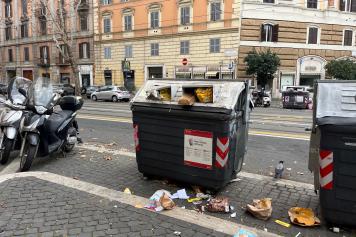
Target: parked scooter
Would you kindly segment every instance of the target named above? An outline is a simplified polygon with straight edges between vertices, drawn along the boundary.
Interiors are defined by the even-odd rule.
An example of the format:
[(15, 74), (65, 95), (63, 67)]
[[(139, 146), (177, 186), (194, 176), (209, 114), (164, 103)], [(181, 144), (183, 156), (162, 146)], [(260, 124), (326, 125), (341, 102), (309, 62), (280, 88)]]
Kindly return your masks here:
[[(30, 90), (29, 98), (33, 104), (31, 110), (32, 110), (32, 114), (22, 121), (20, 128), (22, 136), (22, 144), (20, 154), (20, 170), (25, 171), (29, 170), (35, 157), (38, 156), (43, 157), (59, 151), (64, 152), (69, 152), (75, 147), (76, 143), (81, 141), (78, 136), (79, 130), (76, 118), (76, 111), (80, 110), (83, 104), (83, 100), (81, 97), (69, 96), (59, 97), (61, 96), (53, 92), (53, 88), (49, 78), (40, 77), (35, 80), (33, 84), (32, 90)], [(54, 112), (54, 105), (59, 105), (62, 110)]]
[(28, 91), (31, 86), (32, 81), (22, 77), (15, 77), (9, 81), (8, 92), (8, 100), (0, 99), (0, 100), (4, 105), (5, 107), (0, 116), (0, 127), (2, 134), (0, 141), (0, 164), (6, 164), (10, 156), (10, 152), (14, 150), (19, 150), (21, 145), (21, 138), (19, 134), (20, 120), (27, 114), (26, 107), (28, 103), (28, 99), (19, 92), (20, 88), (21, 90)]
[(252, 91), (252, 100), (255, 106), (260, 106), (269, 107), (271, 104), (271, 97), (269, 93), (262, 89), (263, 90), (256, 91)]

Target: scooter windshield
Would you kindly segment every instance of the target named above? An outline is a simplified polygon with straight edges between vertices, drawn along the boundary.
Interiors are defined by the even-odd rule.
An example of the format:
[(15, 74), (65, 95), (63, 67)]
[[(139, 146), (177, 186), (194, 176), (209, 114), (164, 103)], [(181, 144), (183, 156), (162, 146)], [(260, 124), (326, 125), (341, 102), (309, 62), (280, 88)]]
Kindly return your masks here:
[(34, 105), (37, 106), (42, 106), (46, 108), (48, 108), (53, 99), (54, 95), (52, 83), (50, 79), (45, 77), (39, 77), (34, 81), (32, 95)]
[[(31, 88), (32, 82), (32, 81), (23, 77), (15, 77), (9, 81), (8, 90), (8, 97), (12, 104), (19, 105), (26, 105), (27, 99), (28, 99), (27, 96), (30, 86)], [(26, 92), (26, 96), (20, 93), (18, 89), (22, 89)]]

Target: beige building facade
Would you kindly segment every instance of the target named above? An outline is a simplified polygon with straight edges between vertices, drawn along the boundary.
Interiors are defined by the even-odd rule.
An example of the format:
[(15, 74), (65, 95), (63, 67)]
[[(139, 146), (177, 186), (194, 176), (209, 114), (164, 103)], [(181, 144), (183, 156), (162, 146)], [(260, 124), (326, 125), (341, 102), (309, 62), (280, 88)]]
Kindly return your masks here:
[(237, 57), (237, 50), (239, 43), (239, 13), (240, 3), (235, 0), (172, 0), (162, 1), (146, 0), (138, 1), (102, 0), (94, 5), (94, 35), (96, 60), (95, 73), (95, 83), (101, 85), (120, 85), (140, 87), (147, 78), (232, 78)]
[(58, 8), (58, 4), (61, 3), (64, 9), (66, 16), (66, 24), (67, 30), (73, 37), (73, 45), (72, 50), (78, 66), (80, 82), (81, 86), (86, 85), (93, 84), (94, 76), (93, 25), (93, 13), (92, 0), (82, 0), (78, 6), (74, 7), (73, 1), (63, 0), (60, 1), (50, 0), (41, 5), (41, 1), (21, 0), (1, 0), (0, 6), (0, 80), (4, 82), (15, 76), (22, 76), (31, 79), (41, 76), (49, 77), (56, 83), (67, 83), (74, 84), (74, 82), (71, 68), (61, 55), (56, 43), (53, 41), (56, 27), (54, 27), (55, 22), (50, 15), (49, 11), (57, 12)]
[(286, 0), (269, 0), (255, 1), (246, 0), (242, 1), (240, 44), (239, 48), (238, 77), (246, 77), (246, 67), (244, 60), (248, 53), (254, 50), (258, 51), (265, 50), (269, 48), (279, 56), (281, 60), (280, 70), (276, 73), (274, 81), (269, 86), (274, 96), (279, 97), (280, 93), (284, 86), (295, 85), (312, 86), (314, 81), (318, 79), (327, 79), (324, 67), (329, 60), (348, 58), (355, 61), (356, 53), (356, 0), (350, 0), (347, 1), (339, 0), (320, 1), (314, 0), (290, 1)]

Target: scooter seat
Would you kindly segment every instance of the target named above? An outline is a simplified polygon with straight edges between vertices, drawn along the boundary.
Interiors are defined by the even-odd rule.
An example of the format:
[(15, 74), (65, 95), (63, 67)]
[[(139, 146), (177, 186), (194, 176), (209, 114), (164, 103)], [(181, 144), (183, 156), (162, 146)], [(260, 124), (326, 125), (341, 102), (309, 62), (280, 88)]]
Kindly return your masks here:
[(48, 119), (46, 123), (46, 128), (51, 132), (56, 132), (57, 130), (61, 125), (64, 121), (71, 117), (74, 112), (73, 112), (69, 110), (61, 110), (63, 111), (55, 112), (54, 112)]

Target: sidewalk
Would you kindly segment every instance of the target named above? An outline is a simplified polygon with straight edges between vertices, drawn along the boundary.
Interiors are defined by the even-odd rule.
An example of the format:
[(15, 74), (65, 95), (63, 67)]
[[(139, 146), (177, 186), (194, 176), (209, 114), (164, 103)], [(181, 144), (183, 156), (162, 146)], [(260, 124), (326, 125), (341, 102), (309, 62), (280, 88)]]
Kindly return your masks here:
[[(227, 186), (218, 194), (229, 198), (237, 213), (237, 218), (231, 218), (229, 214), (213, 214), (206, 212), (195, 219), (213, 218), (214, 217), (219, 219), (210, 219), (205, 226), (201, 223), (186, 228), (198, 232), (192, 236), (196, 236), (205, 228), (219, 230), (219, 233), (208, 233), (222, 235), (224, 225), (230, 226), (230, 232), (224, 232), (226, 236), (232, 236), (232, 231), (236, 230), (238, 225), (243, 225), (258, 229), (259, 236), (267, 236), (272, 233), (282, 236), (295, 236), (300, 232), (302, 237), (346, 236), (353, 236), (350, 232), (333, 233), (324, 226), (315, 228), (302, 228), (294, 226), (287, 228), (273, 222), (278, 219), (289, 223), (288, 210), (292, 206), (311, 207), (320, 217), (320, 211), (318, 205), (318, 196), (313, 193), (312, 185), (284, 180), (276, 182), (270, 178), (241, 172), (239, 181)], [(127, 187), (138, 197), (149, 198), (156, 190), (163, 189), (173, 192), (181, 188), (187, 188), (188, 192), (192, 193), (189, 186), (173, 183), (163, 180), (145, 180), (137, 170), (135, 159), (131, 156), (123, 156), (124, 151), (104, 150), (100, 148), (93, 150), (81, 148), (65, 158), (58, 158), (38, 159), (31, 171), (45, 171), (67, 177), (74, 183), (82, 181), (111, 189), (118, 195)], [(24, 200), (19, 200), (18, 190), (24, 189), (24, 195), (20, 197), (28, 197), (30, 201), (26, 207), (36, 204), (37, 199), (41, 200), (47, 197), (57, 201), (56, 197), (61, 196), (65, 198), (64, 204), (73, 207), (85, 203), (89, 200), (95, 201), (95, 206), (101, 204), (109, 205), (106, 210), (110, 215), (114, 205), (121, 206), (113, 203), (108, 204), (108, 200), (92, 196), (84, 192), (72, 191), (57, 185), (47, 184), (40, 180), (33, 179), (29, 181), (6, 181), (7, 188), (1, 184), (2, 190), (14, 187), (14, 192), (2, 194), (7, 196), (0, 196), (0, 203), (8, 200), (12, 204), (12, 198), (23, 204), (28, 202)], [(270, 221), (260, 221), (245, 212), (246, 203), (250, 203), (253, 198), (272, 197), (273, 213)], [(192, 223), (192, 218), (197, 215), (195, 211), (188, 211), (195, 207), (185, 201), (176, 201), (178, 207), (171, 211), (162, 212), (166, 215), (175, 215), (180, 218), (185, 215), (175, 213), (183, 210), (179, 207), (185, 206), (189, 218), (182, 221)], [(153, 223), (158, 219), (159, 224), (170, 218), (157, 219), (155, 213), (144, 214), (148, 211), (130, 207), (129, 211), (119, 211), (119, 215), (132, 212), (152, 217)], [(127, 200), (121, 199), (119, 204), (127, 204), (135, 196), (130, 196)], [(165, 234), (172, 234), (178, 227), (169, 228)], [(91, 211), (91, 215), (96, 216), (97, 210), (88, 210), (83, 207), (84, 212)], [(0, 228), (2, 221), (3, 210), (0, 210)], [(32, 190), (39, 190), (37, 194), (32, 195)], [(8, 216), (9, 205), (5, 203)], [(99, 213), (108, 214), (100, 208)], [(56, 178), (56, 183), (65, 178)], [(138, 214), (134, 214), (135, 220), (139, 219)], [(209, 230), (203, 230), (203, 236), (209, 236), (204, 232)], [(100, 195), (104, 192), (100, 191), (94, 195)], [(45, 197), (41, 197), (40, 193), (46, 193)], [(81, 212), (78, 207), (74, 213)], [(67, 215), (66, 217), (70, 221), (72, 217)], [(46, 186), (49, 190), (43, 189), (41, 188)], [(175, 219), (171, 224), (177, 223)], [(184, 223), (182, 227), (190, 224)], [(135, 207), (135, 202), (130, 204)], [(72, 204), (71, 200), (77, 202)], [(191, 236), (187, 234), (181, 236)], [(263, 230), (267, 229), (268, 233)]]

